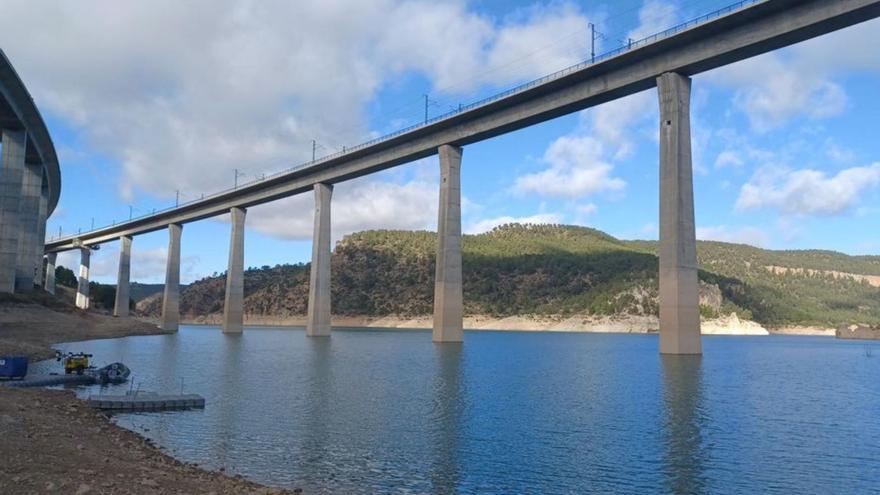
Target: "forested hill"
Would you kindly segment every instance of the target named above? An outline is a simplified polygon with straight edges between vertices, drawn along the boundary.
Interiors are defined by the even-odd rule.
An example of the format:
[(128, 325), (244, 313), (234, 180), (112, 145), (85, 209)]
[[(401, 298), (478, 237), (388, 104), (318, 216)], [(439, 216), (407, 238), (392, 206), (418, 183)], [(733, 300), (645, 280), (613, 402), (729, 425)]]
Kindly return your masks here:
[[(649, 241), (624, 241), (586, 227), (514, 224), (502, 226), (484, 234), (463, 237), (463, 270), (466, 313), (499, 316), (526, 315), (607, 315), (612, 314), (657, 315), (657, 243)], [(768, 326), (791, 324), (839, 325), (853, 323), (880, 324), (880, 256), (852, 256), (826, 251), (770, 251), (744, 245), (715, 242), (699, 242), (701, 310), (706, 317), (734, 312)], [(409, 316), (426, 315), (432, 312), (435, 239), (433, 232), (391, 231), (368, 231), (349, 235), (337, 244), (332, 257), (332, 293), (334, 314), (375, 316), (392, 315)], [(308, 264), (250, 268), (245, 275), (245, 310), (247, 314), (283, 317), (306, 314), (308, 289)], [(186, 318), (222, 312), (225, 278), (223, 274), (197, 281), (182, 292), (181, 310)], [(160, 311), (158, 295), (140, 304), (145, 313), (155, 315)]]

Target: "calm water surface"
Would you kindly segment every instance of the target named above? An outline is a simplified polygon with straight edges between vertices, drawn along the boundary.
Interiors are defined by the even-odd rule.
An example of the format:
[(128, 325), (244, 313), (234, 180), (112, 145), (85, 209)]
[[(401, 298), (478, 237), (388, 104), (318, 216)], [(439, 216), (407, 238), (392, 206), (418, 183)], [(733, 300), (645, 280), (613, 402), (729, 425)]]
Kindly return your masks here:
[[(121, 359), (132, 368), (134, 380), (144, 390), (179, 393), (180, 389), (207, 397), (205, 411), (117, 415), (115, 421), (150, 438), (177, 457), (272, 485), (303, 488), (309, 493), (793, 493), (880, 493), (880, 344), (869, 358), (864, 342), (804, 337), (705, 337), (703, 358), (659, 357), (656, 336), (491, 332), (466, 332), (465, 345), (433, 345), (428, 331), (335, 330), (331, 339), (308, 339), (302, 329), (249, 328), (240, 336), (223, 335), (216, 327), (185, 327), (176, 335), (138, 337), (70, 344), (65, 349), (93, 352), (99, 364)], [(123, 394), (127, 384), (104, 391)], [(97, 387), (79, 393), (99, 393)]]

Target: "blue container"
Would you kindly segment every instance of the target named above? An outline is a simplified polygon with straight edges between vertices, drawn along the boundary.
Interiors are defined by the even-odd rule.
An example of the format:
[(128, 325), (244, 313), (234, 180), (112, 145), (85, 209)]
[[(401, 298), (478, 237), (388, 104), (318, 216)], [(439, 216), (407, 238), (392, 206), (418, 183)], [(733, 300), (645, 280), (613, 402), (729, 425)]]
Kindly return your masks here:
[(28, 358), (26, 357), (0, 356), (0, 379), (22, 378), (27, 374), (28, 364)]

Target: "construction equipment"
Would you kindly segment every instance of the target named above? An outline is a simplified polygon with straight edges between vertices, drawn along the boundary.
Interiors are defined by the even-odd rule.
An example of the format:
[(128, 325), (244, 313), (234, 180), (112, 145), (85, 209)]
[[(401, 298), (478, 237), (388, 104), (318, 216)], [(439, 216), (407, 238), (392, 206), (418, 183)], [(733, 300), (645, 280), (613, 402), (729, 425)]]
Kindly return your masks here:
[(56, 351), (56, 360), (63, 363), (65, 374), (73, 374), (82, 375), (90, 366), (90, 359), (94, 355), (81, 352), (77, 353), (69, 352), (65, 354), (59, 351)]

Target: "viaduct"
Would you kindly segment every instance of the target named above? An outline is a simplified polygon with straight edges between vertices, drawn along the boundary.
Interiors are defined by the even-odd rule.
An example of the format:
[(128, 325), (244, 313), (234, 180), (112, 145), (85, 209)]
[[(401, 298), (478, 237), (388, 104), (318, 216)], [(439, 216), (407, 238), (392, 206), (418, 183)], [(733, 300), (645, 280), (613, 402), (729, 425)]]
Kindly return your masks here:
[(52, 140), (41, 116), (24, 85), (4, 53), (0, 50), (0, 130), (2, 137), (0, 148), (0, 292), (28, 292), (33, 290), (36, 284), (42, 285), (42, 274), (46, 220), (56, 208), (59, 199), (61, 186), (60, 168)]
[[(101, 244), (117, 240), (121, 243), (115, 315), (128, 315), (131, 238), (139, 234), (168, 229), (169, 241), (161, 327), (176, 331), (179, 323), (180, 240), (184, 224), (230, 212), (231, 233), (222, 331), (241, 332), (243, 323), (244, 234), (247, 208), (311, 190), (316, 198), (307, 327), (308, 336), (330, 335), (330, 208), (334, 184), (437, 154), (441, 170), (436, 261), (433, 340), (437, 342), (462, 342), (462, 294), (460, 172), (464, 146), (655, 87), (659, 95), (660, 239), (660, 352), (666, 354), (701, 354), (691, 148), (690, 111), (691, 79), (694, 75), (840, 29), (880, 16), (880, 0), (745, 0), (606, 54), (413, 127), (267, 177), (204, 198), (115, 225), (39, 243), (45, 236), (45, 221), (57, 203), (60, 189), (59, 168), (48, 132), (27, 91), (4, 55), (0, 60), (0, 123), (3, 139), (0, 179), (0, 292), (33, 290), (34, 282), (53, 293), (56, 253), (76, 249), (81, 252), (77, 306), (88, 307), (89, 252)], [(45, 281), (35, 275), (44, 254), (47, 259)]]

